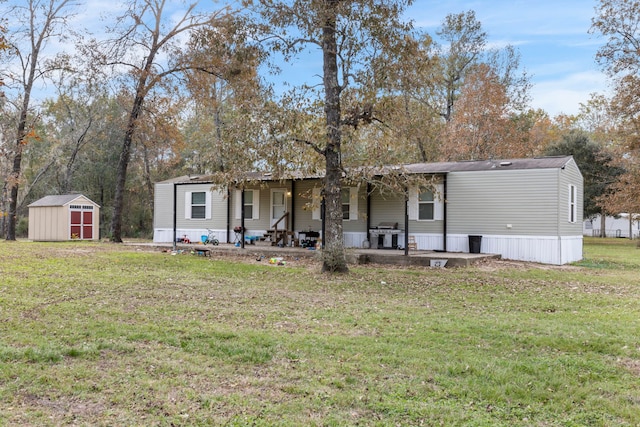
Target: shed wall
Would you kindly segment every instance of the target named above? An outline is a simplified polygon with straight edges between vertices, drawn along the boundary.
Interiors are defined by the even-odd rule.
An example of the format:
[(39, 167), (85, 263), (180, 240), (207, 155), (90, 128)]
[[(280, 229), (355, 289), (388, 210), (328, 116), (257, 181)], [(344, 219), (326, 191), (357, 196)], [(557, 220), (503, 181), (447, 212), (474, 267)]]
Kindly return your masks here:
[(29, 230), (28, 235), (30, 240), (39, 241), (60, 241), (69, 240), (69, 212), (67, 206), (46, 206), (42, 207), (29, 207)]

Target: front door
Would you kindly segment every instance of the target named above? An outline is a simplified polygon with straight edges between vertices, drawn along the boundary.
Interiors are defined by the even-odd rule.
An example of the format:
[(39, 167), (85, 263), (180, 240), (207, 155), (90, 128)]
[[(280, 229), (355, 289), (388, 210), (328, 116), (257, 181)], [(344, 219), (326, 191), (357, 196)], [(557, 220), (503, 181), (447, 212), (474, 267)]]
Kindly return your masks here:
[[(273, 189), (271, 192), (271, 226), (273, 227), (278, 220), (284, 215), (287, 210), (286, 201), (286, 190), (282, 189)], [(284, 229), (284, 221), (277, 225), (279, 229)]]

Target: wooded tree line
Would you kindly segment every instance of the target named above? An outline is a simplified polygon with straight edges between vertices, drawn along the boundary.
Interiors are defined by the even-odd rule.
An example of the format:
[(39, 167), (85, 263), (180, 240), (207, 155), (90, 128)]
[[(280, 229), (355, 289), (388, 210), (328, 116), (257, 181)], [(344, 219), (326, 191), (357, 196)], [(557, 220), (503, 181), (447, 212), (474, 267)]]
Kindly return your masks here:
[[(9, 241), (26, 232), (26, 206), (44, 195), (81, 192), (102, 206), (101, 235), (119, 243), (123, 237), (152, 235), (153, 182), (184, 174), (212, 173), (220, 183), (242, 183), (246, 172), (264, 169), (277, 175), (291, 169), (326, 173), (324, 192), (327, 225), (325, 270), (346, 270), (342, 248), (341, 177), (353, 165), (365, 179), (367, 170), (382, 164), (538, 156), (548, 154), (574, 154), (588, 183), (586, 213), (640, 211), (640, 171), (638, 167), (638, 94), (640, 1), (601, 0), (591, 31), (605, 37), (597, 58), (616, 86), (613, 98), (594, 93), (577, 115), (552, 117), (529, 106), (530, 78), (522, 68), (518, 51), (512, 45), (495, 50), (473, 11), (452, 12), (433, 35), (417, 30), (403, 15), (412, 0), (245, 0), (239, 9), (224, 6), (205, 11), (196, 4), (179, 7), (164, 0), (133, 0), (123, 3), (119, 13), (104, 19), (102, 29), (82, 29), (74, 18), (84, 3), (79, 0), (28, 0), (0, 3), (5, 21), (0, 22), (1, 133), (0, 164), (2, 231)], [(300, 81), (278, 82), (278, 67), (298, 66)], [(388, 184), (401, 190), (406, 182)]]

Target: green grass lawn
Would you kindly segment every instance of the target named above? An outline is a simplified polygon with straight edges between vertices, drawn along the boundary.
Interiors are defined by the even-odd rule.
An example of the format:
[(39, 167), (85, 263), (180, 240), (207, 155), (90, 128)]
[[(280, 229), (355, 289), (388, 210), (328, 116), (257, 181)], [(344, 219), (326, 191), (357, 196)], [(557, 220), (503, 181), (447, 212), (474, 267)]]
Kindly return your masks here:
[(325, 276), (316, 264), (288, 259), (286, 266), (274, 266), (248, 258), (213, 259), (97, 243), (58, 243), (0, 242), (0, 425), (106, 425), (352, 426), (440, 425), (494, 426), (640, 426), (640, 250), (629, 240), (585, 240), (585, 260), (574, 266), (557, 267), (497, 262), (465, 269), (353, 267), (347, 276)]

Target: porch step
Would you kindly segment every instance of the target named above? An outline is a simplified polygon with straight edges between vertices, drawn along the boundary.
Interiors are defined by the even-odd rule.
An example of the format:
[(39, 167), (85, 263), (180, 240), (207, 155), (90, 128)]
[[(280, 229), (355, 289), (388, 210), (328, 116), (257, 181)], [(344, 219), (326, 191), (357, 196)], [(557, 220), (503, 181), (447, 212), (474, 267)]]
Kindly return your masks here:
[(271, 246), (277, 246), (284, 239), (286, 244), (296, 234), (292, 231), (278, 230), (276, 235), (276, 230), (270, 229), (262, 236), (261, 240), (265, 241), (267, 240), (271, 241)]

